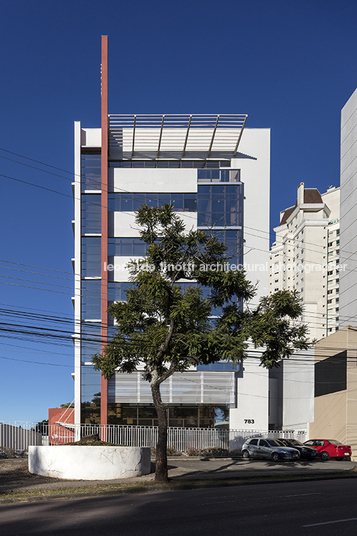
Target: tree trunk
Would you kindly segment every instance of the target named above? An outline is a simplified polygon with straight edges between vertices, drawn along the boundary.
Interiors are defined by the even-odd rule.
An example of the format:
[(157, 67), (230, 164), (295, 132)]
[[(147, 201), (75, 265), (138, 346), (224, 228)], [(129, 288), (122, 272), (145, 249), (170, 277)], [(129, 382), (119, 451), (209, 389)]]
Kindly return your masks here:
[(158, 439), (156, 447), (156, 459), (155, 482), (159, 482), (163, 483), (168, 482), (167, 453), (167, 419), (166, 410), (162, 401), (160, 391), (160, 384), (156, 382), (151, 385), (152, 396), (158, 419)]

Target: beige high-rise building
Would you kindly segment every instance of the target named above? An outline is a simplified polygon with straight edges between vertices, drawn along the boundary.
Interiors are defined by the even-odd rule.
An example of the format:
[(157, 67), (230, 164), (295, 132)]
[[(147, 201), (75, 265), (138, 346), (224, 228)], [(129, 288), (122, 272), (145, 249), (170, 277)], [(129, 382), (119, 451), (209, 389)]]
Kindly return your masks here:
[(297, 199), (296, 204), (280, 212), (280, 225), (274, 229), (276, 236), (276, 240), (270, 250), (270, 293), (280, 290), (298, 290), (304, 305), (304, 313), (301, 321), (309, 325), (309, 338), (318, 340), (338, 330), (339, 326), (339, 228), (340, 206), (340, 188), (330, 187), (323, 195), (315, 188), (305, 188), (304, 183), (300, 183), (297, 190)]

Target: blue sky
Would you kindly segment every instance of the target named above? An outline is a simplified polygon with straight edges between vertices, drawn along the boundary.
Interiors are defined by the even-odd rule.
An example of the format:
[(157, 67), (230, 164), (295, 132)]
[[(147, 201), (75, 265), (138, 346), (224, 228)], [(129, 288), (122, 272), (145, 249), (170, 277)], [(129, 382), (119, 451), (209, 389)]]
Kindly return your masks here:
[[(72, 294), (71, 258), (73, 253), (71, 181), (73, 166), (73, 121), (80, 120), (85, 127), (100, 127), (100, 35), (109, 35), (109, 113), (248, 113), (247, 127), (271, 127), (271, 227), (278, 224), (280, 210), (295, 203), (297, 185), (304, 180), (306, 187), (318, 187), (322, 193), (331, 185), (339, 186), (340, 110), (357, 86), (356, 58), (357, 46), (356, 34), (357, 4), (354, 0), (249, 1), (171, 0), (144, 1), (78, 0), (51, 2), (40, 0), (4, 0), (0, 25), (1, 58), (0, 197), (1, 238), (0, 259), (0, 327), (16, 332), (0, 331), (0, 421), (17, 420), (37, 421), (47, 418), (47, 408), (73, 400), (73, 350), (70, 336), (73, 311), (70, 298)], [(37, 336), (20, 333), (19, 325), (54, 327), (61, 330), (54, 339), (40, 344)], [(48, 316), (62, 318), (56, 326)], [(33, 183), (43, 188), (36, 188), (18, 180)], [(54, 166), (47, 167), (32, 160)]]

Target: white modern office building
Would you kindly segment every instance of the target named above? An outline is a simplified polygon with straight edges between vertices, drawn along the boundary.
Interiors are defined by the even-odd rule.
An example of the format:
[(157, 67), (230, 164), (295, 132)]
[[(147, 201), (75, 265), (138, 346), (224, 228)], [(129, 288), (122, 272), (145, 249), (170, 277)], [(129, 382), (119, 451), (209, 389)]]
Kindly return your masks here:
[(271, 248), (270, 257), (270, 293), (283, 289), (299, 291), (304, 307), (302, 321), (308, 325), (310, 339), (320, 339), (338, 330), (339, 326), (339, 312), (340, 242), (340, 188), (330, 187), (323, 195), (315, 188), (306, 188), (302, 182), (297, 188), (297, 199), (296, 204), (280, 212), (280, 225), (275, 228), (276, 240)]
[(341, 211), (341, 222), (340, 253), (341, 264), (345, 265), (345, 269), (340, 273), (340, 321), (341, 327), (357, 325), (357, 301), (355, 297), (357, 285), (357, 89), (356, 89), (341, 111), (341, 142), (340, 165)]
[[(130, 283), (126, 266), (129, 260), (145, 256), (145, 245), (139, 240), (139, 230), (135, 223), (135, 212), (144, 202), (156, 207), (169, 202), (183, 219), (187, 228), (213, 229), (227, 245), (234, 264), (246, 264), (248, 278), (258, 286), (257, 298), (269, 294), (269, 234), (270, 129), (247, 129), (245, 114), (180, 115), (108, 114), (107, 55), (107, 39), (102, 37), (102, 128), (88, 128), (79, 122), (75, 123), (75, 180), (73, 187), (75, 216), (73, 223), (75, 242), (74, 268), (75, 278), (75, 423), (85, 422), (136, 425), (156, 425), (156, 418), (149, 386), (140, 373), (118, 374), (106, 382), (91, 366), (91, 356), (102, 349), (114, 328), (106, 310), (112, 301), (123, 300)], [(259, 354), (255, 350), (242, 366), (233, 367), (223, 362), (174, 375), (162, 385), (162, 397), (168, 408), (168, 426), (210, 427), (224, 425), (233, 428), (269, 429), (269, 372), (259, 366)], [(114, 270), (105, 270), (108, 265), (114, 265)]]

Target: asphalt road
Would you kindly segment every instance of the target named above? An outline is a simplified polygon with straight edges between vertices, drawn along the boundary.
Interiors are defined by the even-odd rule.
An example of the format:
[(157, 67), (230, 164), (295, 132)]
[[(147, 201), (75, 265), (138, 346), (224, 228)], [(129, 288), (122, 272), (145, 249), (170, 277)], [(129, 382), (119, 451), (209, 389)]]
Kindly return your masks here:
[(177, 459), (170, 458), (168, 463), (169, 469), (169, 477), (173, 479), (197, 479), (260, 477), (268, 476), (273, 477), (302, 475), (307, 476), (311, 473), (323, 473), (348, 471), (357, 466), (356, 462), (344, 460), (338, 461), (334, 459), (324, 462), (319, 458), (312, 461), (304, 460), (272, 462), (272, 460), (254, 459), (245, 459), (241, 458), (220, 460), (221, 459), (198, 459), (182, 458), (178, 457)]
[(118, 536), (217, 535), (232, 536), (357, 536), (357, 479), (341, 479), (305, 482), (249, 485), (236, 487), (177, 491), (150, 492), (143, 494), (116, 495), (26, 503), (0, 504), (0, 536), (44, 535), (65, 536)]

